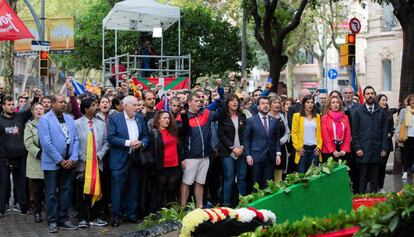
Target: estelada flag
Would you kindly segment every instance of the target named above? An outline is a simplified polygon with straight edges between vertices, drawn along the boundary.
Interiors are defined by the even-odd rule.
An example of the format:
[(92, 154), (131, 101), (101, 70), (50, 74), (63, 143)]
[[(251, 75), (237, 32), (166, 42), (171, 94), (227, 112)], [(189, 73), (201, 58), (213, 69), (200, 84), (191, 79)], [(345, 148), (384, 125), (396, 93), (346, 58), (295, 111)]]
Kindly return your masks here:
[(6, 0), (0, 0), (0, 40), (15, 40), (29, 38), (34, 38), (30, 31), (28, 29), (21, 20), (16, 14), (7, 2)]
[(144, 90), (148, 90), (150, 85), (152, 84), (151, 88), (152, 87), (155, 87), (156, 84), (162, 84), (164, 89), (164, 91), (172, 90), (176, 90), (189, 89), (190, 83), (190, 79), (187, 77), (176, 77), (156, 78), (151, 78), (139, 77), (138, 79), (136, 78), (132, 78), (133, 81), (135, 85), (139, 84), (143, 86)]

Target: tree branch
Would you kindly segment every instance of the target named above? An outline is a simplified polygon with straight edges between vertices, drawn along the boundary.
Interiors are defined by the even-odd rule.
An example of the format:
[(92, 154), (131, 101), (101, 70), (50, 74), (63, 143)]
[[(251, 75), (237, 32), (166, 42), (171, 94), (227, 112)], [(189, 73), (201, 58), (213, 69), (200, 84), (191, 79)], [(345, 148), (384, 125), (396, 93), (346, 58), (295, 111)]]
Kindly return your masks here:
[(277, 39), (278, 41), (277, 45), (283, 45), (283, 41), (287, 34), (296, 28), (300, 23), (300, 19), (305, 8), (308, 2), (308, 0), (302, 0), (300, 5), (295, 14), (291, 22), (288, 23), (282, 30), (279, 34)]
[(277, 5), (278, 0), (272, 0), (272, 2), (270, 4), (268, 0), (266, 1), (265, 2), (265, 14), (263, 19), (263, 23), (264, 41), (268, 48), (267, 50), (271, 50), (272, 46), (273, 48), (272, 32), (271, 28), (273, 15), (275, 11), (275, 9)]
[(252, 6), (251, 13), (254, 19), (255, 23), (254, 32), (255, 30), (255, 36), (257, 40), (262, 47), (264, 49), (265, 49), (265, 45), (264, 40), (260, 32), (262, 19), (261, 18), (259, 14), (256, 0), (251, 0)]

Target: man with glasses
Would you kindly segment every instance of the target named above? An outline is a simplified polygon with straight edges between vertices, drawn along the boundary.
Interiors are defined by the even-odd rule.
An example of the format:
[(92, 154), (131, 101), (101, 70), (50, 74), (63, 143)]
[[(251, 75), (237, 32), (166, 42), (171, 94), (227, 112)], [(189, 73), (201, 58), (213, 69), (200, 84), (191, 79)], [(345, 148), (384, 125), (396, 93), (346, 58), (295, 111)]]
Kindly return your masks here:
[(79, 146), (79, 142), (75, 124), (72, 117), (63, 113), (66, 109), (66, 102), (63, 95), (58, 94), (52, 97), (52, 109), (46, 114), (40, 118), (38, 128), (38, 134), (42, 149), (41, 162), (42, 169), (44, 170), (45, 184), (46, 214), (46, 218), (49, 232), (54, 233), (58, 232), (58, 226), (63, 229), (70, 230), (76, 230), (78, 227), (72, 224), (69, 220), (68, 211), (71, 201), (72, 190), (75, 172), (74, 171), (75, 165), (78, 159)]

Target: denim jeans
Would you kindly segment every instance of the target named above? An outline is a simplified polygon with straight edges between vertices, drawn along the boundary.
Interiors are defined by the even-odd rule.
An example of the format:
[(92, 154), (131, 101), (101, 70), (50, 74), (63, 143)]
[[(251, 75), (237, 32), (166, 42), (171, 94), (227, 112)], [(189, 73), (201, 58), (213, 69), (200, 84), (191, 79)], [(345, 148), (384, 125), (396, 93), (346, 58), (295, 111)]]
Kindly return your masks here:
[(69, 220), (68, 211), (71, 202), (72, 194), (72, 188), (74, 184), (74, 170), (70, 169), (68, 170), (62, 168), (58, 170), (45, 170), (44, 173), (45, 190), (46, 210), (46, 216), (47, 224), (55, 223), (62, 224)]
[(237, 178), (237, 182), (239, 194), (243, 196), (247, 194), (246, 178), (247, 170), (247, 164), (245, 155), (240, 157), (236, 160), (230, 156), (228, 157), (222, 157), (221, 160), (224, 175), (223, 190), (223, 205), (227, 206), (231, 205), (232, 187), (236, 176)]
[(319, 164), (319, 157), (314, 154), (314, 149), (317, 147), (315, 146), (304, 146), (304, 155), (301, 156), (298, 165), (298, 172), (301, 173), (306, 173), (312, 163), (316, 166)]

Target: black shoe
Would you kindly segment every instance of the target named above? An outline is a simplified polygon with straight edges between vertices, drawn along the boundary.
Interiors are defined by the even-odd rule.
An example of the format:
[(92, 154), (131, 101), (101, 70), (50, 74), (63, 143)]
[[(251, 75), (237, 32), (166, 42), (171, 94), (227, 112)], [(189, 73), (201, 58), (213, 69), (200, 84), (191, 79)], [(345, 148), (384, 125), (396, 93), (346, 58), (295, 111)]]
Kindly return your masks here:
[(34, 222), (36, 223), (40, 223), (42, 221), (41, 218), (41, 217), (40, 213), (35, 213), (34, 216)]
[(0, 219), (4, 217), (6, 215), (4, 213), (0, 213)]
[(89, 226), (87, 221), (83, 219), (84, 220), (80, 220), (78, 224), (79, 228), (88, 228)]
[(138, 224), (139, 222), (138, 218), (134, 217), (132, 218), (127, 218), (126, 221), (130, 223)]
[(118, 227), (120, 224), (120, 219), (116, 217), (113, 217), (112, 219), (111, 226), (114, 227)]
[(59, 228), (60, 227), (65, 230), (77, 230), (78, 228), (78, 226), (74, 225), (69, 221), (64, 222), (66, 223), (59, 224)]
[(55, 223), (50, 223), (48, 226), (48, 232), (51, 233), (57, 233), (58, 231), (57, 224)]

